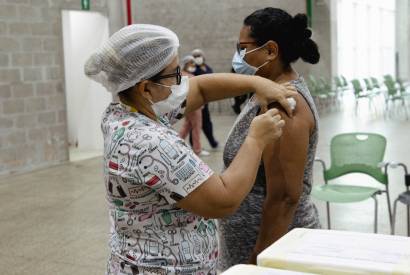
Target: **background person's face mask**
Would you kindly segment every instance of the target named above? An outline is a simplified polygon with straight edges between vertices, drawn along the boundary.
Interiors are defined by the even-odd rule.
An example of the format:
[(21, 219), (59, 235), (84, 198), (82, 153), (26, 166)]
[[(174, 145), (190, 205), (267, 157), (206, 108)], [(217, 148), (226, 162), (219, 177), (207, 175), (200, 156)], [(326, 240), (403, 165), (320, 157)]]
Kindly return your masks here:
[(204, 62), (203, 57), (201, 56), (197, 56), (199, 57), (195, 57), (194, 60), (195, 64), (199, 66), (203, 64)]
[(191, 66), (186, 69), (186, 71), (190, 73), (194, 73), (196, 70), (196, 68)]
[(160, 117), (178, 108), (183, 102), (186, 98), (189, 90), (189, 80), (187, 76), (182, 76), (180, 85), (172, 85), (170, 86), (158, 83), (154, 83), (157, 85), (167, 87), (171, 89), (171, 94), (164, 100), (155, 103), (151, 102), (152, 104), (152, 108), (157, 116)]
[(252, 52), (256, 51), (262, 48), (267, 44), (265, 42), (265, 44), (248, 52), (246, 52), (246, 48), (240, 51), (241, 52), (235, 51), (232, 61), (232, 66), (235, 72), (240, 74), (249, 75), (255, 75), (258, 70), (262, 67), (269, 63), (269, 61), (267, 61), (258, 67), (255, 67), (247, 63), (244, 59), (245, 55)]

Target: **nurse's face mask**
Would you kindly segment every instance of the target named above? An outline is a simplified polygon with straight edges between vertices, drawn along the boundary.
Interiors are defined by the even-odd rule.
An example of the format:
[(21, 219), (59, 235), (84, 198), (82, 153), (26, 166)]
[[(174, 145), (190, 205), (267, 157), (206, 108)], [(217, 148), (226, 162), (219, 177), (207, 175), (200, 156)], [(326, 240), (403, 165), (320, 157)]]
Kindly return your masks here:
[(261, 46), (256, 48), (249, 51), (245, 48), (242, 49), (243, 45), (246, 44), (256, 44), (256, 42), (238, 42), (237, 44), (237, 48), (232, 60), (232, 66), (235, 72), (240, 74), (251, 75), (255, 75), (258, 70), (262, 67), (269, 63), (271, 61), (267, 61), (257, 67), (251, 65), (246, 62), (244, 58), (245, 58), (246, 54), (248, 54), (259, 50), (265, 47), (265, 46), (268, 42)]
[[(151, 106), (157, 116), (159, 117), (164, 115), (179, 107), (183, 102), (186, 98), (189, 90), (189, 80), (187, 76), (182, 76), (181, 74), (180, 67), (177, 67), (176, 72), (172, 74), (163, 75), (150, 79), (157, 85), (171, 89), (171, 94), (165, 99), (161, 101), (155, 103), (151, 101), (152, 106)], [(167, 85), (156, 82), (162, 79), (166, 79), (167, 78), (176, 78), (176, 84), (172, 85)]]

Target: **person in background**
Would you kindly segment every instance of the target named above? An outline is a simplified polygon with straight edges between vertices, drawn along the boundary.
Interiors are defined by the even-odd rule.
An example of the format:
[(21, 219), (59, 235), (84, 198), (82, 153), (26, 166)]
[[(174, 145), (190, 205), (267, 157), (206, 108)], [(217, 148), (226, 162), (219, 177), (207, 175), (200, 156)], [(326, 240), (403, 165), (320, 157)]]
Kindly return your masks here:
[[(242, 203), (237, 212), (219, 221), (221, 250), (220, 268), (224, 269), (239, 263), (255, 263), (257, 255), (293, 228), (297, 227), (310, 228), (321, 228), (317, 210), (310, 197), (313, 167), (318, 139), (318, 114), (313, 99), (303, 78), (292, 68), (292, 64), (301, 58), (305, 62), (313, 64), (318, 63), (320, 56), (317, 45), (311, 38), (312, 32), (307, 28), (307, 15), (299, 14), (293, 17), (283, 10), (274, 8), (264, 8), (256, 11), (245, 18), (239, 37), (236, 50), (232, 62), (232, 66), (237, 74), (255, 75), (281, 83), (290, 83), (296, 87), (298, 94), (295, 98), (296, 104), (292, 120), (282, 112), (286, 124), (281, 139), (265, 148), (255, 183), (251, 191)], [(263, 108), (255, 101), (256, 97), (252, 97), (243, 109), (232, 129), (226, 143), (223, 155), (224, 164), (227, 168), (238, 152), (253, 118), (257, 116)]]
[[(217, 140), (215, 139), (213, 131), (213, 126), (208, 106), (208, 104), (205, 104), (202, 110), (202, 129), (210, 145), (213, 149), (217, 149), (219, 144)], [(200, 75), (214, 73), (210, 66), (208, 66), (205, 62), (204, 52), (200, 49), (196, 49), (191, 52), (196, 65), (196, 69), (193, 74), (196, 76)]]
[[(185, 140), (185, 139), (189, 133), (192, 137), (192, 141), (191, 145), (194, 153), (200, 156), (209, 156), (210, 153), (202, 149), (200, 138), (201, 131), (202, 127), (202, 111), (203, 110), (199, 109), (187, 115), (186, 114), (184, 122), (179, 132), (180, 137)], [(181, 72), (183, 76), (192, 77), (194, 72), (195, 72), (196, 68), (193, 56), (189, 55), (183, 58), (181, 64), (182, 71)]]

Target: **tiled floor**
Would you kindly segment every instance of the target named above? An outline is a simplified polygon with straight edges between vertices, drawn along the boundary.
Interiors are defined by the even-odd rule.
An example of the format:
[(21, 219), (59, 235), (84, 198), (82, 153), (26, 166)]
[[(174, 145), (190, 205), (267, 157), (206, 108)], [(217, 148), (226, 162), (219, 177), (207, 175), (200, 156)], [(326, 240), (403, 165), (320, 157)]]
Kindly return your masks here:
[[(27, 174), (0, 179), (0, 274), (104, 274), (108, 235), (108, 219), (104, 197), (104, 187), (102, 181), (101, 158), (93, 158)], [(343, 104), (344, 108), (324, 111), (321, 116), (321, 133), (317, 156), (329, 161), (329, 148), (330, 138), (337, 133), (353, 131), (368, 131), (381, 133), (387, 137), (388, 141), (386, 160), (402, 161), (410, 165), (410, 148), (408, 140), (410, 136), (410, 121), (405, 120), (403, 114), (399, 112), (386, 119), (383, 116), (381, 106), (378, 115), (366, 113), (367, 106), (365, 102), (360, 106), (358, 116), (354, 116), (352, 99), (347, 98)], [(347, 205), (332, 205), (333, 229), (372, 232), (373, 220), (373, 202), (369, 201)], [(216, 136), (222, 142), (234, 120), (234, 116), (214, 116)], [(404, 190), (402, 171), (398, 170), (390, 174), (392, 198), (396, 197), (399, 192)], [(389, 233), (386, 202), (383, 196), (380, 200), (379, 223), (379, 233)], [(211, 156), (203, 158), (216, 171), (221, 171), (221, 152), (213, 152)], [(398, 213), (397, 234), (406, 235), (405, 221), (405, 208), (401, 206)], [(345, 177), (349, 183), (356, 182), (371, 184), (367, 178), (356, 176)], [(324, 226), (325, 224), (324, 203), (317, 202)], [(315, 168), (315, 181), (321, 183), (320, 167)]]

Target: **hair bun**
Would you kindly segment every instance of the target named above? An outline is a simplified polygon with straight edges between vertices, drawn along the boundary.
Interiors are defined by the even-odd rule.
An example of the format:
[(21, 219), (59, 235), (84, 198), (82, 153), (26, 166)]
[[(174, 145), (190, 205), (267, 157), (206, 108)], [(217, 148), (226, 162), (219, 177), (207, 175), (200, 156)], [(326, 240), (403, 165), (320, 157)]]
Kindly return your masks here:
[(295, 30), (297, 30), (301, 31), (307, 29), (308, 25), (308, 17), (304, 14), (298, 13), (300, 14), (296, 14), (292, 19), (292, 22)]
[(312, 31), (309, 29), (305, 29), (303, 32), (302, 38), (303, 37), (304, 39), (308, 39), (311, 38), (312, 34)]

